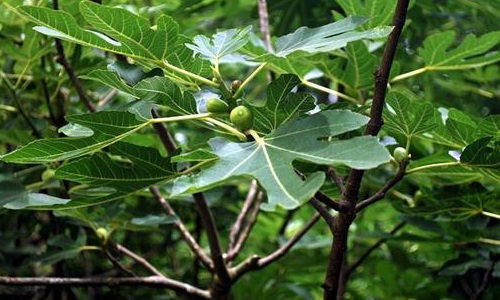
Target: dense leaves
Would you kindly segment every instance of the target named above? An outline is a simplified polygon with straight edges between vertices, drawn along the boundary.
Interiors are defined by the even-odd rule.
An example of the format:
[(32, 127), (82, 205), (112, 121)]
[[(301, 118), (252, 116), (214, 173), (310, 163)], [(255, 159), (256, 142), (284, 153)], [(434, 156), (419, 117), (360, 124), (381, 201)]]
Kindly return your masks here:
[[(163, 273), (168, 284), (160, 290), (142, 286), (110, 288), (1, 288), (0, 298), (86, 298), (148, 298), (321, 299), (332, 245), (339, 246), (338, 230), (356, 216), (348, 232), (342, 297), (352, 299), (494, 299), (500, 293), (499, 262), (500, 105), (499, 31), (500, 3), (486, 0), (480, 6), (469, 1), (411, 1), (407, 21), (396, 50), (383, 105), (374, 102), (384, 48), (398, 1), (359, 0), (315, 1), (287, 0), (267, 1), (271, 34), (270, 45), (260, 38), (264, 17), (256, 1), (149, 1), (146, 7), (142, 1), (30, 1), (0, 1), (0, 263), (1, 275), (34, 278), (60, 277), (57, 282), (72, 277), (113, 280), (161, 280)], [(229, 113), (236, 107), (244, 107), (254, 118), (242, 126)], [(377, 137), (362, 135), (365, 126), (378, 126), (378, 120), (372, 118), (383, 109), (383, 126)], [(221, 109), (207, 109), (208, 99), (218, 99)], [(353, 214), (354, 201), (363, 208)], [(317, 211), (327, 222), (317, 222)]]

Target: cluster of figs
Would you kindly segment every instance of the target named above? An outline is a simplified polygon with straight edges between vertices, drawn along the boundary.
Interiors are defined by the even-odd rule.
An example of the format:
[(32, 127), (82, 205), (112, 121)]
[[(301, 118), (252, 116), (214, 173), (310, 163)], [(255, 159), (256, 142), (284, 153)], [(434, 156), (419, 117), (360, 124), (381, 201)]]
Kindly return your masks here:
[[(209, 98), (206, 103), (206, 110), (211, 113), (218, 114), (225, 114), (229, 113), (229, 118), (233, 125), (239, 129), (244, 131), (253, 128), (253, 114), (250, 108), (244, 105), (237, 105), (231, 109), (230, 105), (225, 101), (221, 99), (217, 98)], [(240, 87), (242, 81), (236, 80), (232, 82), (231, 89), (233, 93)]]

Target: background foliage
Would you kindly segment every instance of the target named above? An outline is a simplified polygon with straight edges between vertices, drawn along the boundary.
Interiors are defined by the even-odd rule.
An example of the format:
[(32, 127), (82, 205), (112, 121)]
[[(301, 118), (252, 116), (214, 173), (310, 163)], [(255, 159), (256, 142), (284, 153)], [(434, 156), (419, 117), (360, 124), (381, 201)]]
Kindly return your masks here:
[[(214, 214), (222, 245), (227, 245), (229, 233), (251, 184), (239, 176), (219, 186), (213, 176), (248, 155), (231, 156), (200, 173), (204, 185), (190, 184), (191, 178), (176, 178), (176, 197), (171, 201), (178, 216), (164, 215), (146, 187), (159, 183), (161, 191), (168, 194), (179, 169), (163, 158), (168, 154), (152, 127), (150, 103), (155, 103), (166, 116), (197, 114), (206, 95), (186, 93), (177, 86), (194, 87), (200, 82), (175, 70), (179, 68), (211, 81), (210, 63), (220, 62), (220, 72), (226, 81), (248, 78), (255, 68), (255, 62), (266, 62), (268, 69), (282, 75), (267, 88), (266, 72), (258, 73), (242, 95), (256, 113), (256, 131), (267, 134), (277, 127), (282, 131), (266, 137), (271, 140), (295, 130), (280, 126), (293, 113), (281, 110), (277, 124), (269, 125), (269, 113), (259, 102), (295, 104), (303, 112), (314, 106), (314, 98), (322, 109), (341, 108), (364, 114), (369, 110), (374, 82), (373, 73), (380, 61), (384, 40), (356, 41), (307, 55), (306, 37), (328, 37), (329, 28), (286, 37), (300, 26), (320, 27), (354, 14), (373, 17), (359, 27), (370, 36), (375, 26), (390, 25), (396, 1), (268, 1), (271, 31), (276, 47), (275, 55), (263, 54), (263, 49), (244, 41), (251, 31), (257, 35), (259, 26), (256, 0), (208, 1), (102, 1), (117, 9), (105, 20), (98, 18), (98, 5), (88, 2), (79, 8), (79, 1), (61, 1), (58, 8), (82, 28), (70, 27), (71, 33), (63, 43), (67, 59), (99, 112), (90, 115), (60, 63), (52, 37), (58, 21), (46, 0), (30, 4), (48, 9), (14, 9), (27, 1), (0, 1), (0, 139), (2, 159), (0, 163), (0, 276), (47, 276), (76, 277), (119, 274), (101, 250), (102, 240), (96, 228), (105, 228), (113, 240), (149, 259), (152, 264), (171, 276), (194, 285), (207, 286), (212, 278), (194, 257), (173, 225), (180, 218), (205, 249), (208, 237), (201, 233), (201, 221), (183, 184), (188, 186), (188, 193), (203, 191)], [(401, 145), (411, 153), (411, 162), (402, 181), (383, 200), (361, 212), (350, 230), (348, 261), (363, 263), (352, 271), (346, 293), (347, 299), (478, 299), (495, 299), (500, 293), (499, 239), (500, 93), (500, 33), (497, 23), (500, 7), (496, 1), (412, 1), (391, 75), (381, 139), (389, 150)], [(284, 258), (240, 278), (231, 291), (234, 298), (287, 299), (319, 299), (332, 237), (324, 222), (318, 222)], [(254, 254), (265, 255), (282, 245), (307, 222), (315, 210), (309, 205), (301, 205), (315, 192), (307, 189), (306, 195), (295, 194), (288, 203), (278, 191), (268, 207), (280, 203), (275, 212), (262, 211), (239, 258)], [(172, 299), (176, 294), (143, 287), (50, 289), (0, 287), (0, 295), (49, 295), (53, 297), (139, 298)], [(168, 122), (168, 127), (185, 156), (176, 156), (177, 163), (210, 163), (215, 158), (210, 153), (189, 152), (207, 146), (208, 137), (228, 136), (201, 122)], [(359, 199), (367, 199), (398, 171), (394, 161), (366, 172)], [(329, 157), (315, 150), (298, 148), (326, 164), (341, 162), (340, 176), (348, 175), (348, 167), (373, 168), (384, 161), (368, 166), (347, 163), (347, 158)], [(89, 24), (111, 36), (118, 27), (117, 41), (132, 46), (127, 50), (119, 49), (88, 32)], [(352, 141), (353, 131), (366, 123), (360, 122), (330, 134)], [(325, 167), (301, 162), (293, 165), (308, 174), (324, 173)], [(114, 21), (132, 17), (118, 7), (144, 17), (143, 23), (129, 22), (126, 27)], [(315, 180), (330, 197), (336, 198), (340, 195), (333, 183)], [(289, 98), (276, 97), (273, 89), (289, 93), (300, 82), (299, 91)], [(51, 140), (29, 146), (26, 153), (11, 151), (41, 138)], [(102, 174), (98, 166), (116, 164), (113, 174)], [(341, 95), (328, 95), (316, 85), (340, 91)], [(51, 23), (34, 31), (46, 13)], [(299, 145), (303, 137), (291, 137), (287, 143)], [(120, 257), (126, 266), (135, 266), (129, 257)], [(86, 156), (106, 146), (107, 153)], [(238, 175), (254, 175), (260, 170), (247, 170)], [(322, 77), (311, 77), (311, 70), (322, 71)], [(291, 167), (288, 178), (300, 181)], [(251, 165), (266, 164), (261, 155)], [(134, 268), (138, 275), (147, 275), (146, 269)], [(172, 82), (153, 75), (172, 75)], [(368, 249), (381, 242), (365, 260)], [(222, 157), (226, 150), (211, 149)], [(87, 207), (90, 199), (101, 205)], [(74, 200), (67, 204), (68, 191)], [(150, 102), (133, 102), (137, 97)], [(71, 138), (61, 143), (63, 134)], [(240, 145), (234, 137), (230, 145)], [(322, 46), (332, 47), (331, 39)], [(60, 161), (75, 158), (61, 166)], [(194, 59), (191, 49), (199, 53)], [(161, 65), (167, 59), (172, 65)]]

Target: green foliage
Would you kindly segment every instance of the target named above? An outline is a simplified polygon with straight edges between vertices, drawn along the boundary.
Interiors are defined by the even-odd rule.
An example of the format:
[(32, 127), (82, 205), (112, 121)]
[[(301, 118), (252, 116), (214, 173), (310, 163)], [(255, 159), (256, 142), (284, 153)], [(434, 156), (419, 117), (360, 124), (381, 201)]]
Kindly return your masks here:
[(389, 153), (372, 137), (358, 137), (347, 140), (334, 140), (337, 135), (359, 128), (367, 122), (367, 118), (361, 115), (346, 111), (335, 110), (316, 114), (303, 119), (292, 120), (280, 127), (271, 134), (261, 138), (255, 135), (255, 141), (244, 143), (235, 143), (219, 138), (208, 141), (213, 151), (219, 158), (213, 166), (195, 175), (187, 175), (176, 180), (173, 189), (174, 195), (185, 193), (193, 193), (203, 191), (231, 180), (235, 177), (250, 176), (256, 178), (267, 193), (269, 203), (263, 206), (266, 210), (273, 210), (275, 206), (279, 205), (287, 209), (294, 209), (310, 199), (323, 184), (325, 178), (323, 173), (317, 171), (304, 180), (296, 174), (292, 165), (293, 160), (300, 160), (318, 164), (333, 165), (343, 164), (353, 168), (364, 169), (373, 168), (389, 160)]
[[(354, 168), (365, 172), (355, 195), (359, 203), (384, 194), (386, 199), (360, 210), (348, 232), (347, 266), (363, 258), (362, 265), (349, 271), (346, 299), (496, 298), (500, 273), (499, 255), (500, 109), (499, 31), (493, 30), (500, 16), (500, 4), (494, 1), (478, 4), (471, 1), (412, 1), (391, 70), (383, 111), (383, 126), (378, 136), (363, 135), (366, 126), (378, 126), (369, 122), (378, 71), (397, 1), (268, 1), (272, 50), (258, 36), (257, 6), (256, 1), (148, 1), (147, 8), (142, 1), (61, 1), (59, 11), (50, 7), (50, 0), (27, 6), (24, 0), (0, 1), (0, 177), (0, 276), (96, 278), (111, 271), (122, 277), (146, 278), (155, 272), (151, 266), (192, 289), (217, 291), (220, 274), (212, 259), (214, 239), (218, 239), (224, 266), (234, 273), (245, 269), (230, 284), (233, 299), (320, 299), (332, 242), (331, 228), (320, 220), (303, 235), (297, 236), (310, 220), (320, 198), (344, 217), (346, 197), (357, 185), (345, 186)], [(142, 288), (94, 289), (97, 298), (131, 297), (192, 298), (194, 294)], [(230, 110), (244, 105), (254, 115), (250, 126), (240, 126), (231, 120)], [(86, 289), (43, 290), (51, 298), (85, 298)], [(219, 111), (207, 108), (212, 98), (227, 106)], [(252, 265), (256, 256), (273, 261), (268, 265)], [(277, 250), (288, 243), (295, 243), (282, 258)], [(380, 190), (400, 174), (401, 180), (389, 190)], [(213, 227), (205, 224), (213, 213)], [(207, 254), (210, 264), (196, 250)], [(84, 105), (84, 93), (92, 105)]]

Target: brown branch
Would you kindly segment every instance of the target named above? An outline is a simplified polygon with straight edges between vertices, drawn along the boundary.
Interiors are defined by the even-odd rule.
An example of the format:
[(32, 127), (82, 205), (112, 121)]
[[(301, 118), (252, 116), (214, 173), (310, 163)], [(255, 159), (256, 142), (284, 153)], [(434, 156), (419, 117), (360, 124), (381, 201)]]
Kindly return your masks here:
[(359, 212), (368, 206), (375, 203), (380, 200), (384, 198), (386, 193), (390, 189), (400, 181), (402, 180), (405, 174), (407, 167), (409, 163), (409, 159), (406, 159), (400, 163), (398, 171), (396, 175), (390, 180), (378, 191), (374, 194), (368, 198), (359, 202), (356, 206), (356, 212)]
[[(345, 275), (347, 279), (355, 269), (356, 270), (368, 257), (373, 251), (377, 249), (388, 240), (387, 238), (384, 238), (380, 239), (373, 245), (363, 253), (359, 259), (355, 262), (349, 266), (345, 272), (347, 273)], [(406, 222), (401, 222), (395, 226), (389, 233), (390, 235), (394, 235), (406, 225)]]
[(279, 259), (285, 255), (305, 234), (309, 231), (320, 218), (319, 213), (315, 213), (311, 219), (306, 223), (302, 229), (298, 232), (290, 239), (278, 249), (269, 255), (258, 260), (258, 265), (260, 269)]
[(209, 292), (190, 285), (185, 283), (159, 276), (148, 276), (150, 277), (114, 278), (105, 277), (107, 278), (72, 278), (50, 277), (0, 277), (0, 285), (13, 286), (35, 285), (44, 286), (106, 286), (110, 287), (123, 286), (147, 286), (157, 288), (167, 288), (184, 294), (197, 296), (206, 299), (211, 299)]
[(223, 289), (230, 286), (231, 280), (223, 258), (223, 253), (221, 249), (218, 233), (213, 216), (209, 208), (205, 198), (202, 193), (194, 193), (193, 196), (198, 213), (200, 215), (201, 219), (206, 231), (208, 243), (210, 248), (211, 256), (213, 263), (213, 268), (218, 279), (217, 285), (220, 285)]
[(190, 248), (191, 250), (209, 270), (213, 270), (214, 266), (212, 261), (205, 253), (200, 246), (196, 241), (184, 224), (177, 215), (174, 209), (170, 205), (168, 201), (163, 197), (157, 187), (150, 187), (150, 191), (161, 205), (166, 213), (177, 218), (177, 220), (174, 225)]
[(256, 180), (252, 180), (250, 187), (245, 200), (242, 207), (232, 228), (230, 232), (229, 239), (228, 252), (231, 252), (235, 245), (238, 237), (240, 235), (243, 223), (248, 215), (251, 208), (253, 206), (254, 200), (258, 192), (258, 185)]
[(148, 270), (155, 275), (163, 277), (165, 277), (165, 275), (163, 274), (146, 260), (132, 251), (121, 245), (117, 243), (114, 243), (113, 245), (117, 251), (131, 258), (136, 262)]
[(297, 242), (309, 231), (320, 218), (319, 213), (315, 213), (299, 232), (298, 232), (290, 239), (279, 248), (272, 253), (266, 256), (261, 258), (257, 255), (253, 255), (249, 257), (241, 263), (230, 270), (233, 275), (233, 279), (237, 278), (250, 271), (261, 269), (274, 262), (281, 258), (288, 253)]
[[(170, 155), (173, 154), (177, 147), (177, 146), (175, 142), (170, 133), (162, 123), (153, 123), (153, 127), (157, 132), (159, 136), (162, 143), (167, 151)], [(154, 107), (151, 111), (151, 112), (154, 118), (158, 118), (160, 117), (156, 109)]]
[[(90, 98), (88, 96), (82, 84), (78, 78), (73, 68), (66, 58), (64, 48), (60, 39), (55, 39), (55, 43), (58, 56), (57, 61), (61, 65), (62, 65), (68, 75), (71, 82), (75, 88), (80, 98), (80, 99), (90, 112), (95, 112), (96, 109)], [(58, 10), (58, 0), (52, 0), (54, 10)]]
[[(363, 170), (352, 169), (349, 176), (343, 196), (340, 202), (345, 204), (345, 210), (340, 211), (335, 223), (331, 228), (334, 236), (334, 240), (330, 254), (324, 285), (324, 299), (335, 299), (344, 295), (338, 295), (340, 281), (347, 245), (347, 240), (349, 228), (356, 217), (356, 203), (358, 200), (360, 187), (364, 173)], [(370, 119), (365, 130), (365, 135), (377, 136), (383, 123), (382, 117), (388, 80), (392, 64), (400, 36), (405, 23), (409, 0), (398, 0), (395, 13), (393, 19), (394, 28), (388, 38), (379, 68), (375, 71), (375, 83), (373, 101), (370, 113)]]
[(333, 209), (337, 211), (341, 211), (342, 209), (342, 207), (340, 203), (335, 201), (330, 197), (324, 193), (320, 191), (317, 191), (314, 197), (316, 199), (327, 206), (329, 208)]
[(325, 205), (315, 198), (313, 198), (309, 202), (319, 214), (325, 221), (328, 225), (330, 227), (332, 227), (335, 219), (333, 215), (329, 212), (328, 208), (324, 206)]
[(340, 194), (344, 194), (345, 190), (345, 188), (344, 183), (342, 179), (338, 174), (333, 167), (329, 167), (327, 170), (326, 174), (328, 178), (330, 178), (331, 181), (335, 183), (338, 189)]
[(106, 256), (111, 262), (115, 267), (129, 275), (133, 277), (137, 277), (137, 275), (131, 270), (127, 267), (122, 264), (110, 253), (108, 249), (104, 249), (104, 252)]
[(247, 221), (244, 225), (233, 248), (229, 250), (227, 256), (226, 260), (229, 262), (234, 260), (240, 252), (247, 240), (254, 225), (256, 224), (258, 215), (260, 211), (260, 205), (264, 198), (264, 192), (259, 191), (257, 195), (257, 199), (251, 209), (250, 214)]

